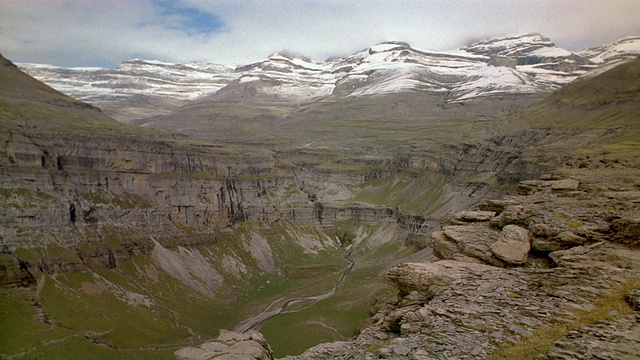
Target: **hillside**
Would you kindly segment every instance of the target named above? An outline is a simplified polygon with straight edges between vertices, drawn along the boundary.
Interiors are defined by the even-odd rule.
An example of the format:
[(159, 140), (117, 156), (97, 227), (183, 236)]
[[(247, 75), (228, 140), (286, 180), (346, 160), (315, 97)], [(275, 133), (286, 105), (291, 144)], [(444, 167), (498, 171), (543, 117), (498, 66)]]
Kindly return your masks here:
[[(632, 167), (638, 167), (638, 150), (640, 135), (640, 116), (638, 112), (640, 104), (640, 86), (636, 80), (640, 74), (640, 62), (635, 60), (616, 67), (593, 78), (580, 79), (557, 91), (551, 96), (531, 107), (525, 113), (525, 119), (532, 124), (534, 128), (549, 128), (567, 137), (580, 137), (570, 142), (573, 151), (577, 152), (583, 160), (590, 159), (587, 163), (596, 163), (604, 158), (614, 158)], [(554, 147), (559, 150), (564, 145), (556, 143)]]
[(550, 171), (539, 179), (522, 181), (512, 195), (480, 202), (468, 210), (450, 214), (439, 231), (431, 232), (427, 242), (441, 261), (402, 263), (386, 272), (384, 279), (398, 290), (398, 300), (379, 305), (371, 325), (353, 341), (321, 344), (292, 359), (326, 359), (338, 356), (358, 358), (381, 357), (393, 359), (419, 358), (520, 359), (565, 359), (598, 358), (635, 359), (640, 351), (638, 317), (640, 254), (640, 168), (638, 164), (637, 129), (640, 110), (637, 73), (640, 60), (635, 60), (598, 75), (573, 82), (523, 111), (513, 126), (515, 130), (472, 148), (470, 162), (486, 158), (486, 153), (497, 142), (525, 142), (519, 161), (533, 168), (541, 167)]
[[(221, 345), (257, 342), (278, 357), (321, 359), (343, 357), (508, 359), (542, 355), (550, 359), (583, 356), (626, 357), (610, 345), (618, 341), (637, 353), (637, 312), (626, 303), (637, 303), (640, 171), (638, 134), (640, 60), (624, 62), (630, 52), (614, 51), (635, 41), (580, 53), (567, 53), (542, 36), (532, 35), (483, 41), (466, 48), (464, 57), (418, 51), (403, 43), (384, 43), (323, 65), (288, 54), (276, 54), (262, 62), (239, 69), (217, 92), (168, 110), (168, 115), (146, 119), (142, 127), (115, 121), (91, 105), (70, 98), (28, 76), (3, 57), (0, 69), (0, 192), (0, 304), (2, 320), (0, 355), (13, 358), (55, 357), (60, 358), (166, 358), (200, 356)], [(569, 63), (588, 66), (595, 57), (607, 65), (560, 88), (579, 73), (553, 84), (543, 76), (523, 87), (487, 88), (471, 100), (460, 85), (495, 77), (458, 79), (457, 75), (438, 73), (424, 63), (440, 62), (493, 71), (543, 73)], [(223, 330), (260, 330), (265, 337), (223, 334), (219, 344), (198, 346)], [(319, 74), (328, 77), (348, 65), (334, 89), (309, 84)], [(174, 64), (132, 62), (128, 71), (138, 66), (176, 71)], [(488, 65), (500, 57), (516, 59), (516, 68)], [(292, 81), (309, 91), (300, 95), (287, 85)], [(210, 74), (232, 73), (209, 63)], [(313, 101), (308, 98), (327, 91), (331, 94)], [(431, 90), (454, 78), (443, 90)], [(397, 89), (391, 80), (410, 85)]]
[[(298, 328), (265, 332), (278, 351), (301, 351), (320, 342), (349, 338), (366, 318), (371, 296), (389, 296), (389, 290), (376, 276), (399, 259), (420, 249), (405, 238), (419, 235), (430, 219), (419, 213), (390, 208), (383, 204), (347, 202), (339, 204), (325, 203), (324, 195), (315, 191), (316, 175), (329, 176), (353, 188), (390, 174), (367, 166), (345, 172), (310, 172), (305, 179), (291, 172), (291, 164), (280, 166), (274, 153), (254, 146), (219, 145), (188, 140), (182, 135), (117, 122), (90, 105), (71, 99), (25, 75), (5, 59), (0, 75), (3, 90), (1, 120), (2, 133), (1, 192), (1, 270), (3, 331), (0, 354), (28, 358), (42, 356), (73, 358), (89, 352), (104, 357), (170, 358), (176, 349), (216, 335), (221, 328), (273, 326), (270, 318), (257, 321), (267, 307), (292, 298), (310, 298), (295, 309), (300, 325), (322, 318), (310, 337)], [(446, 187), (442, 177), (432, 174), (411, 185), (432, 183), (438, 187), (429, 198), (432, 204), (446, 204), (456, 190)], [(349, 305), (351, 316), (343, 317), (337, 309)], [(400, 172), (398, 178), (410, 179), (410, 172)], [(294, 338), (298, 347), (286, 346)], [(331, 299), (320, 303), (323, 293)], [(417, 258), (429, 258), (427, 251)]]

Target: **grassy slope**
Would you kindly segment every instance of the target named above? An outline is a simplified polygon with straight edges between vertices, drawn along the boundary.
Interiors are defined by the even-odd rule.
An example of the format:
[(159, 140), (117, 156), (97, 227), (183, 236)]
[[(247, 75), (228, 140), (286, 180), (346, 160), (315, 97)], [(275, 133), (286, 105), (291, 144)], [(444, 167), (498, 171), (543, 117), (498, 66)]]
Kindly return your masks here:
[[(260, 224), (247, 224), (228, 235), (230, 240), (190, 249), (198, 252), (224, 276), (225, 286), (219, 290), (215, 298), (209, 298), (165, 272), (149, 254), (136, 256), (130, 261), (115, 269), (97, 268), (87, 272), (72, 272), (56, 275), (46, 275), (39, 279), (39, 289), (36, 294), (26, 289), (3, 289), (0, 293), (0, 316), (5, 330), (0, 343), (0, 354), (22, 358), (32, 358), (47, 354), (55, 358), (85, 358), (87, 353), (98, 358), (172, 358), (172, 353), (180, 347), (197, 344), (218, 335), (218, 331), (223, 328), (229, 329), (286, 293), (295, 296), (307, 296), (319, 294), (331, 288), (346, 264), (340, 249), (328, 247), (315, 255), (307, 253), (295, 240), (301, 235), (315, 237), (316, 241), (327, 241), (327, 236), (310, 228), (290, 223), (268, 228)], [(273, 250), (277, 266), (273, 271), (263, 271), (245, 245), (256, 231), (267, 240)], [(226, 273), (222, 264), (231, 255), (242, 262), (245, 273)], [(294, 275), (302, 267), (316, 267), (324, 271), (303, 276)], [(37, 313), (34, 301), (42, 308), (48, 319), (46, 323), (33, 317)], [(178, 254), (185, 250), (173, 249)]]
[(605, 156), (631, 160), (637, 164), (640, 151), (640, 60), (634, 60), (594, 77), (577, 80), (554, 93), (544, 100), (528, 108), (524, 113), (524, 120), (534, 128), (548, 129), (567, 135), (550, 146), (556, 150), (567, 151), (585, 155)]
[[(338, 231), (350, 233), (353, 237), (350, 255), (355, 263), (353, 270), (341, 285), (333, 296), (315, 303), (304, 302), (291, 308), (297, 311), (284, 313), (267, 321), (260, 330), (265, 336), (273, 348), (275, 357), (300, 354), (305, 350), (322, 342), (350, 340), (364, 325), (375, 299), (394, 297), (395, 291), (380, 280), (381, 273), (400, 259), (416, 252), (417, 248), (403, 245), (398, 239), (402, 233), (395, 224), (381, 224), (374, 226), (360, 225), (356, 222), (348, 221), (337, 225)], [(287, 294), (285, 298), (295, 298), (305, 294), (314, 294), (306, 288), (304, 292), (294, 291)], [(329, 288), (334, 285), (329, 283)]]

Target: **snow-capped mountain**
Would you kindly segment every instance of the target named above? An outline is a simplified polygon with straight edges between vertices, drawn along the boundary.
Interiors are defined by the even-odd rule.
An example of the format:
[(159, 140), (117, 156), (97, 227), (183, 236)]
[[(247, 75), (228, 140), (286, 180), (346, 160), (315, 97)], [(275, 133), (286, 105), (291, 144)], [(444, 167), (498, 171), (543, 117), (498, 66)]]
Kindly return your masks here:
[(595, 64), (599, 64), (623, 61), (632, 58), (640, 56), (640, 36), (633, 36), (629, 37), (626, 37), (609, 44), (582, 50), (577, 53), (588, 59)]
[(219, 64), (205, 63), (171, 64), (152, 60), (145, 60), (135, 59), (130, 61), (125, 61), (114, 69), (92, 68), (65, 68), (48, 65), (22, 63), (18, 66), (24, 71), (37, 78), (44, 79), (59, 91), (72, 94), (80, 100), (91, 102), (106, 96), (125, 96), (131, 94), (159, 95), (172, 97), (182, 100), (191, 100), (203, 94), (217, 91), (236, 78), (232, 69)]
[(587, 73), (640, 54), (640, 37), (629, 37), (610, 44), (577, 52), (572, 52), (558, 47), (548, 38), (537, 33), (518, 36), (484, 40), (455, 51), (443, 52), (420, 51), (403, 42), (384, 42), (345, 57), (319, 62), (287, 53), (276, 53), (260, 62), (232, 68), (210, 63), (169, 64), (157, 61), (135, 60), (124, 62), (112, 70), (97, 68), (61, 68), (48, 65), (17, 64), (27, 73), (69, 95), (100, 107), (121, 120), (140, 118), (166, 113), (185, 102), (207, 95), (218, 100), (246, 99), (257, 96), (300, 103), (322, 98), (375, 96), (408, 92), (428, 92), (442, 95), (445, 102), (451, 103), (470, 101), (492, 96), (549, 92)]
[(236, 78), (233, 69), (218, 64), (204, 63), (172, 64), (158, 61), (133, 59), (120, 64), (114, 69), (95, 68), (95, 67), (66, 68), (47, 65), (24, 63), (17, 64), (23, 71), (58, 90), (77, 99), (90, 103), (101, 108), (111, 115), (119, 119), (136, 118), (164, 114), (174, 108), (202, 95), (218, 91)]

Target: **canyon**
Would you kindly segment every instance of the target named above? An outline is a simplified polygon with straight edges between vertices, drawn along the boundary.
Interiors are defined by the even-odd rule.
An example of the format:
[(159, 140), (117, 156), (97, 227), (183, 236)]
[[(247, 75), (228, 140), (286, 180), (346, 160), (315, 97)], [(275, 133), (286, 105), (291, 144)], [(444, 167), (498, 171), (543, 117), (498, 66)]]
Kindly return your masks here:
[[(550, 40), (536, 34), (478, 42), (463, 49), (464, 54), (423, 52), (399, 42), (382, 43), (347, 57), (320, 63), (289, 54), (274, 54), (263, 62), (230, 69), (211, 64), (169, 64), (137, 60), (113, 70), (59, 68), (1, 61), (0, 85), (2, 126), (0, 267), (4, 321), (1, 354), (9, 358), (58, 357), (77, 358), (89, 353), (101, 358), (207, 358), (236, 352), (247, 358), (287, 357), (304, 359), (355, 358), (487, 358), (556, 327), (558, 322), (581, 324), (562, 333), (541, 353), (548, 358), (572, 358), (568, 351), (580, 337), (588, 338), (597, 326), (637, 333), (637, 310), (623, 304), (638, 288), (639, 151), (637, 37), (576, 53), (557, 48)], [(23, 73), (20, 69), (71, 91), (70, 98)], [(631, 334), (623, 341), (632, 359), (639, 349)], [(283, 309), (277, 317), (260, 317), (275, 308)], [(600, 309), (605, 297), (618, 307)], [(250, 328), (264, 333), (236, 334), (219, 330), (246, 332)]]

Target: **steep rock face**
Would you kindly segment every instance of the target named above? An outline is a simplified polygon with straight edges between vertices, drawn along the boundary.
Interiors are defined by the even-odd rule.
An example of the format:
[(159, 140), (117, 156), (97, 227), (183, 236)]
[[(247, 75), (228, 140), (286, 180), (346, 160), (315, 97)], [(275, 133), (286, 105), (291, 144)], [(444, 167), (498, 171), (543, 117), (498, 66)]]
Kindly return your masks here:
[[(332, 195), (329, 188), (316, 186), (330, 175), (329, 183), (356, 188), (365, 182), (390, 176), (390, 171), (378, 166), (394, 166), (390, 163), (363, 160), (364, 168), (346, 172), (317, 174), (293, 171), (278, 166), (273, 153), (254, 148), (211, 145), (148, 129), (115, 123), (95, 109), (70, 99), (54, 100), (64, 96), (13, 69), (5, 75), (18, 77), (20, 81), (3, 83), (8, 91), (4, 100), (1, 165), (2, 201), (0, 246), (5, 255), (3, 282), (15, 284), (34, 281), (33, 275), (82, 270), (88, 265), (114, 268), (123, 264), (133, 256), (151, 252), (154, 248), (210, 244), (219, 240), (227, 230), (243, 222), (255, 221), (266, 224), (287, 220), (330, 228), (340, 221), (355, 220), (363, 223), (398, 222), (408, 233), (423, 234), (429, 218), (413, 212), (365, 203), (341, 204), (351, 196)], [(21, 83), (28, 83), (52, 94), (39, 100), (9, 88)]]
[[(73, 247), (80, 241), (97, 241), (106, 232), (131, 233), (131, 238), (142, 243), (129, 245), (143, 252), (150, 248), (149, 236), (156, 237), (165, 245), (187, 245), (216, 239), (182, 234), (178, 229), (192, 228), (209, 235), (241, 221), (254, 220), (269, 222), (290, 218), (290, 204), (294, 202), (311, 209), (311, 204), (302, 193), (296, 191), (295, 180), (290, 176), (276, 176), (272, 161), (267, 157), (252, 163), (244, 159), (241, 163), (229, 156), (222, 157), (206, 147), (172, 146), (162, 142), (144, 141), (124, 142), (108, 137), (96, 136), (85, 140), (76, 137), (56, 143), (45, 137), (21, 136), (9, 131), (9, 138), (4, 139), (3, 188), (3, 232), (2, 241), (5, 251), (12, 252), (20, 248), (42, 247), (55, 243)], [(106, 264), (114, 265), (124, 260), (117, 257)], [(55, 236), (45, 229), (58, 229)]]
[[(527, 339), (539, 340), (538, 334), (561, 318), (572, 330), (556, 341), (550, 351), (540, 355), (550, 359), (562, 359), (586, 356), (632, 358), (639, 350), (635, 335), (638, 331), (637, 312), (626, 306), (625, 301), (634, 304), (634, 291), (639, 285), (637, 272), (640, 267), (637, 245), (633, 247), (617, 242), (614, 222), (618, 218), (633, 218), (639, 211), (636, 201), (619, 201), (607, 194), (609, 188), (616, 188), (618, 193), (625, 193), (639, 184), (637, 180), (629, 182), (638, 169), (626, 169), (624, 178), (614, 172), (596, 174), (576, 169), (563, 171), (580, 183), (578, 190), (567, 189), (564, 180), (542, 180), (531, 190), (531, 181), (525, 184), (530, 190), (527, 194), (488, 201), (479, 206), (480, 210), (453, 215), (450, 220), (465, 223), (457, 226), (469, 228), (469, 234), (476, 234), (479, 227), (496, 228), (503, 223), (503, 231), (531, 234), (533, 243), (541, 237), (557, 243), (565, 250), (547, 250), (548, 257), (543, 259), (540, 250), (527, 260), (524, 266), (512, 267), (516, 263), (507, 263), (505, 268), (477, 263), (483, 256), (461, 258), (430, 263), (401, 263), (384, 274), (385, 280), (399, 291), (397, 300), (379, 307), (378, 312), (372, 317), (373, 325), (362, 331), (354, 341), (322, 344), (290, 359), (325, 359), (346, 356), (361, 359), (380, 357), (393, 359), (424, 358), (444, 359), (451, 358), (483, 359), (514, 343)], [(569, 244), (558, 238), (548, 238), (567, 231), (583, 238), (585, 242)], [(496, 210), (501, 221), (487, 220), (488, 215)], [(513, 224), (529, 224), (529, 231)], [(518, 235), (518, 242), (528, 237)]]
[(501, 57), (515, 60), (516, 65), (535, 65), (527, 68), (530, 70), (537, 69), (544, 69), (565, 72), (578, 70), (581, 66), (591, 64), (589, 60), (579, 55), (558, 47), (548, 38), (539, 34), (528, 34), (522, 36), (502, 38), (496, 38), (482, 41), (463, 48), (470, 53), (486, 55), (494, 57)]
[(118, 266), (134, 255), (147, 252), (154, 247), (152, 238), (165, 246), (192, 245), (216, 242), (221, 231), (239, 222), (251, 220), (270, 222), (288, 218), (292, 207), (313, 208), (305, 194), (296, 190), (295, 179), (289, 174), (276, 171), (272, 155), (267, 152), (233, 148), (222, 149), (213, 145), (193, 142), (164, 133), (118, 123), (91, 107), (64, 96), (21, 73), (7, 60), (1, 69), (2, 117), (0, 172), (2, 210), (0, 214), (1, 227), (0, 246), (6, 258), (1, 282), (16, 283), (29, 280), (25, 270), (34, 274), (84, 269), (84, 262), (109, 267)]

